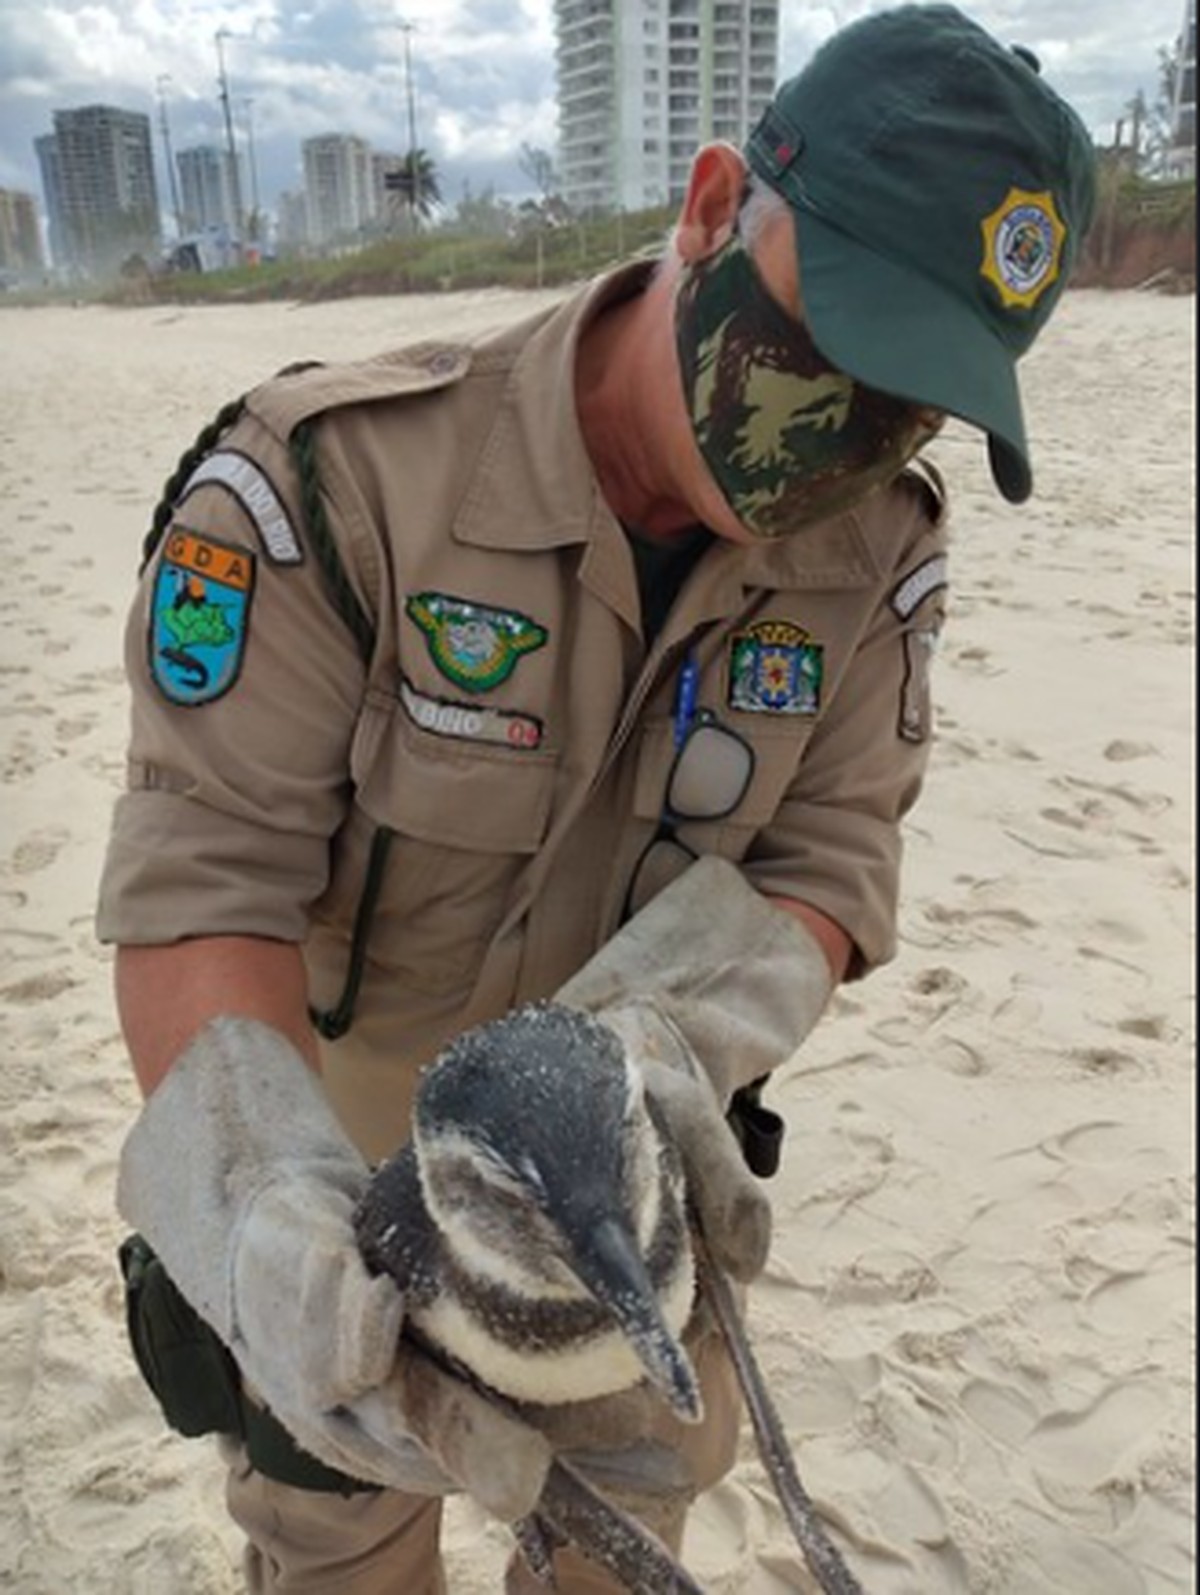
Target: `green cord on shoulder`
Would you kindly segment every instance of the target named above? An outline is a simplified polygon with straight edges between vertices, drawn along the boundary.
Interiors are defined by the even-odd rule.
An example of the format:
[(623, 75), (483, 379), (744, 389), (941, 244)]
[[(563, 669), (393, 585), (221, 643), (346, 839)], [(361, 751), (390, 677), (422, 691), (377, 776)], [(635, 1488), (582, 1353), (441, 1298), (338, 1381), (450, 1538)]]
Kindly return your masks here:
[[(375, 647), (375, 628), (352, 587), (336, 545), (321, 492), (314, 421), (299, 423), (289, 438), (289, 451), (296, 469), (300, 489), (305, 538), (319, 566), (329, 599), (351, 632), (364, 663), (370, 660)], [(139, 576), (144, 572), (154, 556), (171, 521), (177, 501), (198, 465), (210, 454), (245, 411), (248, 396), (243, 395), (224, 405), (185, 451), (164, 486), (142, 546)], [(277, 375), (291, 375), (310, 368), (319, 362), (297, 362)]]
[(194, 442), (182, 455), (174, 471), (165, 484), (153, 514), (150, 528), (143, 541), (139, 575), (143, 573), (154, 555), (170, 522), (176, 500), (199, 463), (210, 453), (224, 434), (242, 416), (246, 403), (246, 396), (242, 395), (224, 405), (213, 419), (201, 431)]

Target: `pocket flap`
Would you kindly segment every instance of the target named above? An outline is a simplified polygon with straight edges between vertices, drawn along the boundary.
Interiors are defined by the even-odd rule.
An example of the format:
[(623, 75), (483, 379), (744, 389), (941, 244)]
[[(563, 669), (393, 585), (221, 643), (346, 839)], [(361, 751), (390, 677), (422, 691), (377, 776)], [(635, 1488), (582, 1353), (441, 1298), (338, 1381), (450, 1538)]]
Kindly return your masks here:
[(472, 852), (533, 854), (545, 836), (553, 801), (558, 755), (537, 750), (516, 750), (479, 741), (462, 740), (431, 733), (413, 724), (398, 699), (369, 700), (359, 723), (351, 752), (351, 771), (358, 788), (358, 802), (375, 822), (415, 839)]

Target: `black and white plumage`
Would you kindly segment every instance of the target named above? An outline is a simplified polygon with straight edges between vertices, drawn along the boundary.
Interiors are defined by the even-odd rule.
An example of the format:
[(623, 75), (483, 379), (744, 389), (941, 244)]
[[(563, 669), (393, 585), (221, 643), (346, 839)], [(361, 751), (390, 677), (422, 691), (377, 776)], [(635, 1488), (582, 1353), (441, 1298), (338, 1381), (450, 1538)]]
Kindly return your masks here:
[(377, 1172), (355, 1218), (360, 1245), (369, 1266), (389, 1273), (406, 1293), (408, 1329), (483, 1385), (516, 1402), (554, 1405), (612, 1395), (648, 1378), (683, 1419), (699, 1418), (700, 1398), (694, 1372), (680, 1339), (694, 1302), (695, 1278), (679, 1160), (618, 1037), (586, 1014), (547, 1002), (525, 1007), (456, 1039), (425, 1072), (416, 1096), (413, 1140)]

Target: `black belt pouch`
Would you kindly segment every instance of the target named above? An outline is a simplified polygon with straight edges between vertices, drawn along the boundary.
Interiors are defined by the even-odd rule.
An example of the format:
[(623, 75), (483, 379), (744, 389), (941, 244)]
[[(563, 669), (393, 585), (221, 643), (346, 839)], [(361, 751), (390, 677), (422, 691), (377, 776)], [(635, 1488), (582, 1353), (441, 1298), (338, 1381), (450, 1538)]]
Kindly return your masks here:
[(378, 1488), (331, 1469), (301, 1449), (286, 1430), (265, 1408), (245, 1397), (237, 1363), (218, 1336), (186, 1301), (145, 1239), (135, 1233), (119, 1246), (120, 1267), (124, 1278), (128, 1331), (135, 1358), (169, 1425), (187, 1438), (220, 1432), (244, 1441), (251, 1466), (268, 1478), (306, 1490), (351, 1495)]
[(217, 1433), (241, 1436), (243, 1429), (239, 1374), (233, 1358), (219, 1338), (178, 1291), (158, 1257), (140, 1235), (130, 1236), (119, 1246), (119, 1260), (124, 1279), (128, 1330), (133, 1352), (146, 1383), (157, 1398), (169, 1426), (188, 1437)]

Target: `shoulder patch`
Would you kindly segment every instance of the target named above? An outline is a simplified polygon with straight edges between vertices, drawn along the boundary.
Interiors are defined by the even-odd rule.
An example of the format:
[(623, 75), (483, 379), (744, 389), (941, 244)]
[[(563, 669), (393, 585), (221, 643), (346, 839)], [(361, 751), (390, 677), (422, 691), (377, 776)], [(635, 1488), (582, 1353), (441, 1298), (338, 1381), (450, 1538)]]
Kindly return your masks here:
[(190, 494), (203, 485), (214, 483), (226, 488), (234, 497), (253, 521), (265, 551), (273, 563), (284, 565), (298, 565), (303, 562), (304, 554), (291, 520), (269, 477), (255, 461), (235, 450), (223, 449), (210, 454), (190, 476), (176, 502), (181, 506)]
[(255, 575), (255, 555), (251, 550), (227, 544), (176, 525), (165, 536), (149, 607), (148, 664), (152, 681), (170, 702), (185, 707), (201, 706), (222, 697), (234, 684), (240, 672), (246, 642)]
[(902, 579), (892, 593), (890, 599), (891, 607), (901, 621), (907, 622), (923, 602), (935, 592), (948, 587), (948, 557), (944, 554), (937, 554), (928, 558)]

